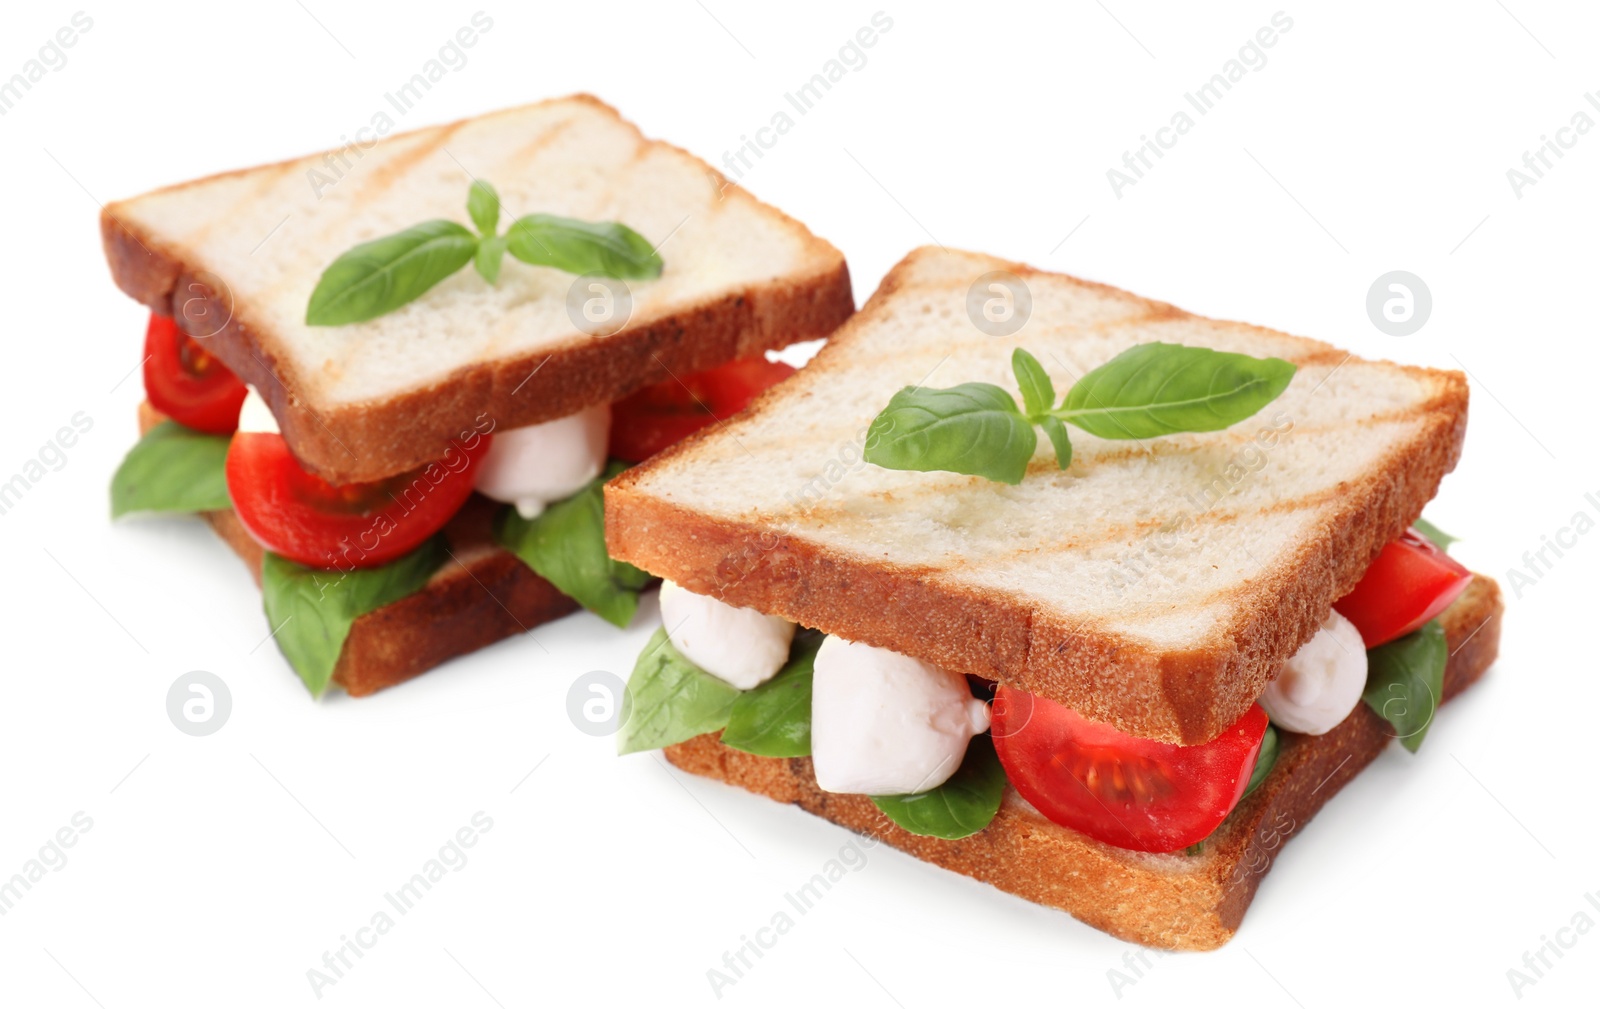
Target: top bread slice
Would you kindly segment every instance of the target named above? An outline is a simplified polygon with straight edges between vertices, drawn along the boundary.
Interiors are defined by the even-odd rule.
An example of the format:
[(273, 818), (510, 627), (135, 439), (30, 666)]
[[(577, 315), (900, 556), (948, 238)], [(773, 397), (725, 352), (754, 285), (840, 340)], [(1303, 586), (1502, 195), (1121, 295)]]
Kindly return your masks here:
[[(1237, 720), (1387, 544), (1414, 521), (1460, 455), (1469, 394), (1462, 374), (1362, 360), (1322, 343), (1243, 324), (1208, 320), (1119, 290), (976, 254), (924, 248), (897, 264), (865, 306), (797, 376), (758, 399), (747, 412), (619, 476), (606, 487), (607, 537), (611, 554), (702, 593), (1049, 697), (1141, 737), (1187, 744), (1209, 741)], [(1015, 487), (951, 473), (890, 471), (861, 461), (868, 424), (901, 386), (986, 381), (1015, 390), (1009, 359), (1018, 345), (1035, 354), (1061, 394), (1081, 375), (1135, 344), (1162, 341), (1286, 359), (1300, 366), (1287, 391), (1259, 414), (1222, 432), (1109, 442), (1073, 428), (1073, 465), (1060, 473), (1044, 437), (1023, 481)], [(986, 335), (968, 316), (969, 288), (994, 271), (1019, 277), (1031, 296), (1031, 316), (1015, 336)]]
[[(619, 398), (645, 384), (827, 334), (854, 310), (846, 263), (838, 250), (677, 147), (651, 140), (599, 100), (580, 94), (269, 165), (217, 175), (107, 205), (101, 219), (105, 249), (118, 286), (156, 311), (168, 314), (267, 399), (295, 456), (334, 483), (392, 476), (445, 455), (447, 441), (486, 416), (502, 429), (537, 423)], [(659, 279), (627, 281), (632, 311), (621, 331), (599, 337), (573, 319), (594, 296), (578, 277), (507, 258), (493, 287), (468, 267), (401, 309), (362, 324), (308, 328), (306, 306), (324, 268), (350, 247), (439, 217), (467, 224), (466, 197), (473, 178), (494, 184), (503, 204), (500, 227), (529, 212), (625, 223), (658, 247), (665, 266)]]

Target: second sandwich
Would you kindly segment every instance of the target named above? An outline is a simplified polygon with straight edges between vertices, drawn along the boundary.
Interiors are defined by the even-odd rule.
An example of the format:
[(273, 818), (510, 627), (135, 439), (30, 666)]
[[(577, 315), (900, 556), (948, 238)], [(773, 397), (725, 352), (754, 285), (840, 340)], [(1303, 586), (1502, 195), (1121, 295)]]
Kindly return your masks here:
[(606, 477), (723, 416), (792, 371), (763, 352), (825, 335), (854, 310), (847, 268), (838, 250), (679, 149), (646, 138), (601, 102), (579, 95), (191, 182), (106, 206), (101, 223), (115, 283), (152, 311), (145, 340), (143, 434), (112, 482), (112, 513), (201, 512), (257, 576), (274, 639), (314, 695), (335, 683), (357, 697), (397, 683), (458, 655), (584, 606), (615, 624), (626, 624), (649, 575), (606, 555), (599, 488)]
[(662, 577), (661, 629), (640, 656), (629, 683), (620, 750), (663, 748), (676, 766), (770, 796), (1133, 941), (1170, 948), (1211, 949), (1229, 940), (1282, 844), (1395, 737), (1415, 752), (1441, 704), (1482, 676), (1496, 654), (1501, 606), (1497, 585), (1454, 562), (1420, 514), (1462, 451), (1468, 393), (1464, 375), (1362, 360), (1326, 344), (1199, 316), (1106, 287), (970, 253), (925, 248), (910, 255), (805, 369), (722, 429), (704, 432), (606, 485), (606, 535), (613, 554)]

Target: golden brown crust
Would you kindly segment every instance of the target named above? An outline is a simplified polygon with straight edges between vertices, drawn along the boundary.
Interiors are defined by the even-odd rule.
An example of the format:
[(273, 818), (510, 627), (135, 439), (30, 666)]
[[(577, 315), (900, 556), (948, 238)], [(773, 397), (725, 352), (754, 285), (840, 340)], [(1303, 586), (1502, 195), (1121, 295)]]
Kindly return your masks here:
[[(1045, 820), (1010, 792), (996, 819), (980, 833), (954, 842), (914, 835), (894, 825), (867, 797), (824, 793), (816, 787), (809, 758), (780, 759), (754, 756), (722, 746), (714, 733), (666, 749), (667, 758), (683, 770), (714, 778), (801, 808), (854, 831), (869, 834), (922, 859), (1035, 902), (1066, 911), (1086, 923), (1126, 940), (1169, 949), (1201, 950), (1218, 948), (1232, 938), (1261, 881), (1282, 848), (1341, 787), (1380, 753), (1393, 735), (1389, 725), (1361, 703), (1349, 717), (1327, 735), (1313, 737), (1281, 732), (1281, 754), (1265, 782), (1239, 807), (1196, 855), (1147, 856), (1107, 846)], [(1503, 606), (1496, 582), (1479, 575), (1442, 617), (1451, 653), (1445, 676), (1445, 701), (1480, 679), (1497, 655)]]
[[(499, 505), (475, 494), (443, 530), (453, 558), (420, 591), (356, 619), (342, 651), (332, 678), (353, 697), (363, 697), (411, 678), (444, 662), (578, 610), (578, 605), (493, 541), (492, 522)], [(217, 534), (243, 560), (259, 587), (262, 548), (245, 530), (232, 509), (202, 514)], [(141, 433), (165, 418), (144, 402), (139, 415)]]
[[(335, 483), (376, 480), (445, 456), (449, 440), (473, 428), (480, 415), (493, 419), (498, 428), (514, 428), (563, 416), (595, 404), (613, 402), (645, 385), (829, 334), (855, 310), (848, 269), (842, 254), (788, 216), (768, 208), (818, 251), (816, 271), (783, 277), (686, 308), (670, 316), (625, 329), (601, 341), (580, 337), (555, 350), (464, 367), (436, 384), (383, 400), (310, 412), (294, 370), (279, 364), (271, 335), (250, 326), (248, 306), (230, 304), (226, 284), (117, 213), (119, 203), (111, 203), (101, 214), (102, 241), (114, 281), (124, 292), (147, 306), (209, 336), (206, 347), (268, 400), (293, 453), (310, 470)], [(755, 201), (745, 190), (733, 186), (725, 198)], [(592, 95), (573, 97), (616, 114)], [(709, 181), (723, 178), (706, 164)]]
[[(1459, 458), (1466, 431), (1468, 387), (1461, 373), (1405, 368), (1436, 383), (1439, 392), (1422, 408), (1418, 433), (1393, 448), (1361, 481), (1341, 487), (1340, 505), (1324, 509), (1321, 529), (1305, 537), (1297, 558), (1245, 588), (1233, 626), (1191, 651), (1158, 653), (1093, 621), (1053, 616), (1019, 595), (977, 590), (891, 560), (829, 550), (759, 515), (743, 520), (706, 515), (637, 487), (652, 473), (715, 432), (705, 431), (617, 477), (606, 488), (607, 545), (612, 555), (699, 592), (849, 638), (913, 655), (951, 669), (995, 679), (1053, 699), (1135, 735), (1191, 745), (1214, 738), (1246, 712), (1285, 658), (1313, 635), (1335, 601), (1354, 587), (1379, 552), (1415, 520)], [(794, 381), (758, 399), (737, 423), (760, 424), (764, 407), (778, 397), (804, 394), (805, 381), (826, 381), (825, 370), (811, 370), (843, 350), (853, 331), (871, 324), (927, 252), (919, 249), (892, 269), (869, 300)], [(1097, 284), (1068, 279), (1145, 305), (1158, 317), (1199, 319), (1178, 309)], [(1309, 355), (1344, 354), (1316, 341), (1304, 341)], [(1004, 267), (1027, 277), (1043, 272), (1020, 263)]]

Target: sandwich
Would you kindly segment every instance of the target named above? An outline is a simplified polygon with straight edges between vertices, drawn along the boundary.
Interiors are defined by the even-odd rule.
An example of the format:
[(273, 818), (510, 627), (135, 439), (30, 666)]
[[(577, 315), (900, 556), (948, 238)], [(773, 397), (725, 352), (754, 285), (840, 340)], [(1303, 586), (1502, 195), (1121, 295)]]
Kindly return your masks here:
[(610, 481), (603, 494), (610, 554), (661, 578), (661, 628), (641, 652), (628, 684), (619, 751), (662, 749), (674, 766), (782, 801), (1135, 943), (1172, 949), (1213, 949), (1229, 941), (1282, 845), (1393, 739), (1418, 752), (1439, 706), (1481, 677), (1496, 655), (1502, 606), (1497, 584), (1449, 558), (1447, 536), (1420, 517), (1463, 448), (1469, 391), (1463, 374), (1363, 360), (1324, 343), (1192, 314), (1108, 287), (972, 253), (926, 248), (911, 253), (803, 370), (726, 425), (704, 431)]
[(715, 423), (794, 370), (765, 353), (827, 334), (855, 309), (846, 264), (838, 250), (680, 149), (646, 137), (605, 104), (582, 94), (356, 144), (315, 155), (192, 181), (105, 206), (100, 225), (114, 282), (148, 309), (141, 435), (112, 480), (112, 513), (199, 513), (244, 561), (260, 585), (273, 638), (314, 696), (333, 683), (360, 697), (581, 607), (626, 626), (650, 577), (604, 552), (601, 482), (701, 426)]

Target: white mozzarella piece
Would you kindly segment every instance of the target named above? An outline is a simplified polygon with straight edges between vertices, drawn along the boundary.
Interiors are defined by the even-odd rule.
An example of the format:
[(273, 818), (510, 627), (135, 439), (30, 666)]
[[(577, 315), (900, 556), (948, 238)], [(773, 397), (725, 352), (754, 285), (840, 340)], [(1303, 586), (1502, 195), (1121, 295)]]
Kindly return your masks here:
[(1269, 685), (1259, 701), (1273, 723), (1287, 730), (1312, 735), (1322, 735), (1343, 721), (1360, 701), (1367, 679), (1367, 653), (1360, 633), (1350, 621), (1332, 610), (1319, 631), (1288, 660), (1277, 678)]
[(663, 581), (659, 599), (661, 617), (672, 645), (699, 668), (740, 689), (754, 688), (773, 676), (786, 664), (797, 625), (781, 618), (767, 615), (753, 609), (732, 606), (712, 597), (693, 593), (672, 582)]
[(513, 504), (524, 518), (535, 518), (547, 505), (571, 496), (600, 474), (605, 466), (611, 417), (609, 405), (600, 405), (548, 422), (495, 432), (489, 449), (475, 474), (475, 490), (495, 500)]
[(823, 643), (815, 661), (812, 710), (812, 760), (817, 783), (824, 791), (872, 795), (895, 795), (922, 792), (944, 783), (960, 766), (971, 738), (989, 728), (989, 705), (972, 696), (964, 676), (896, 652), (830, 636)]
[(280, 429), (275, 417), (266, 403), (254, 387), (247, 385), (247, 394), (241, 406), (237, 430), (241, 433), (280, 433)]

